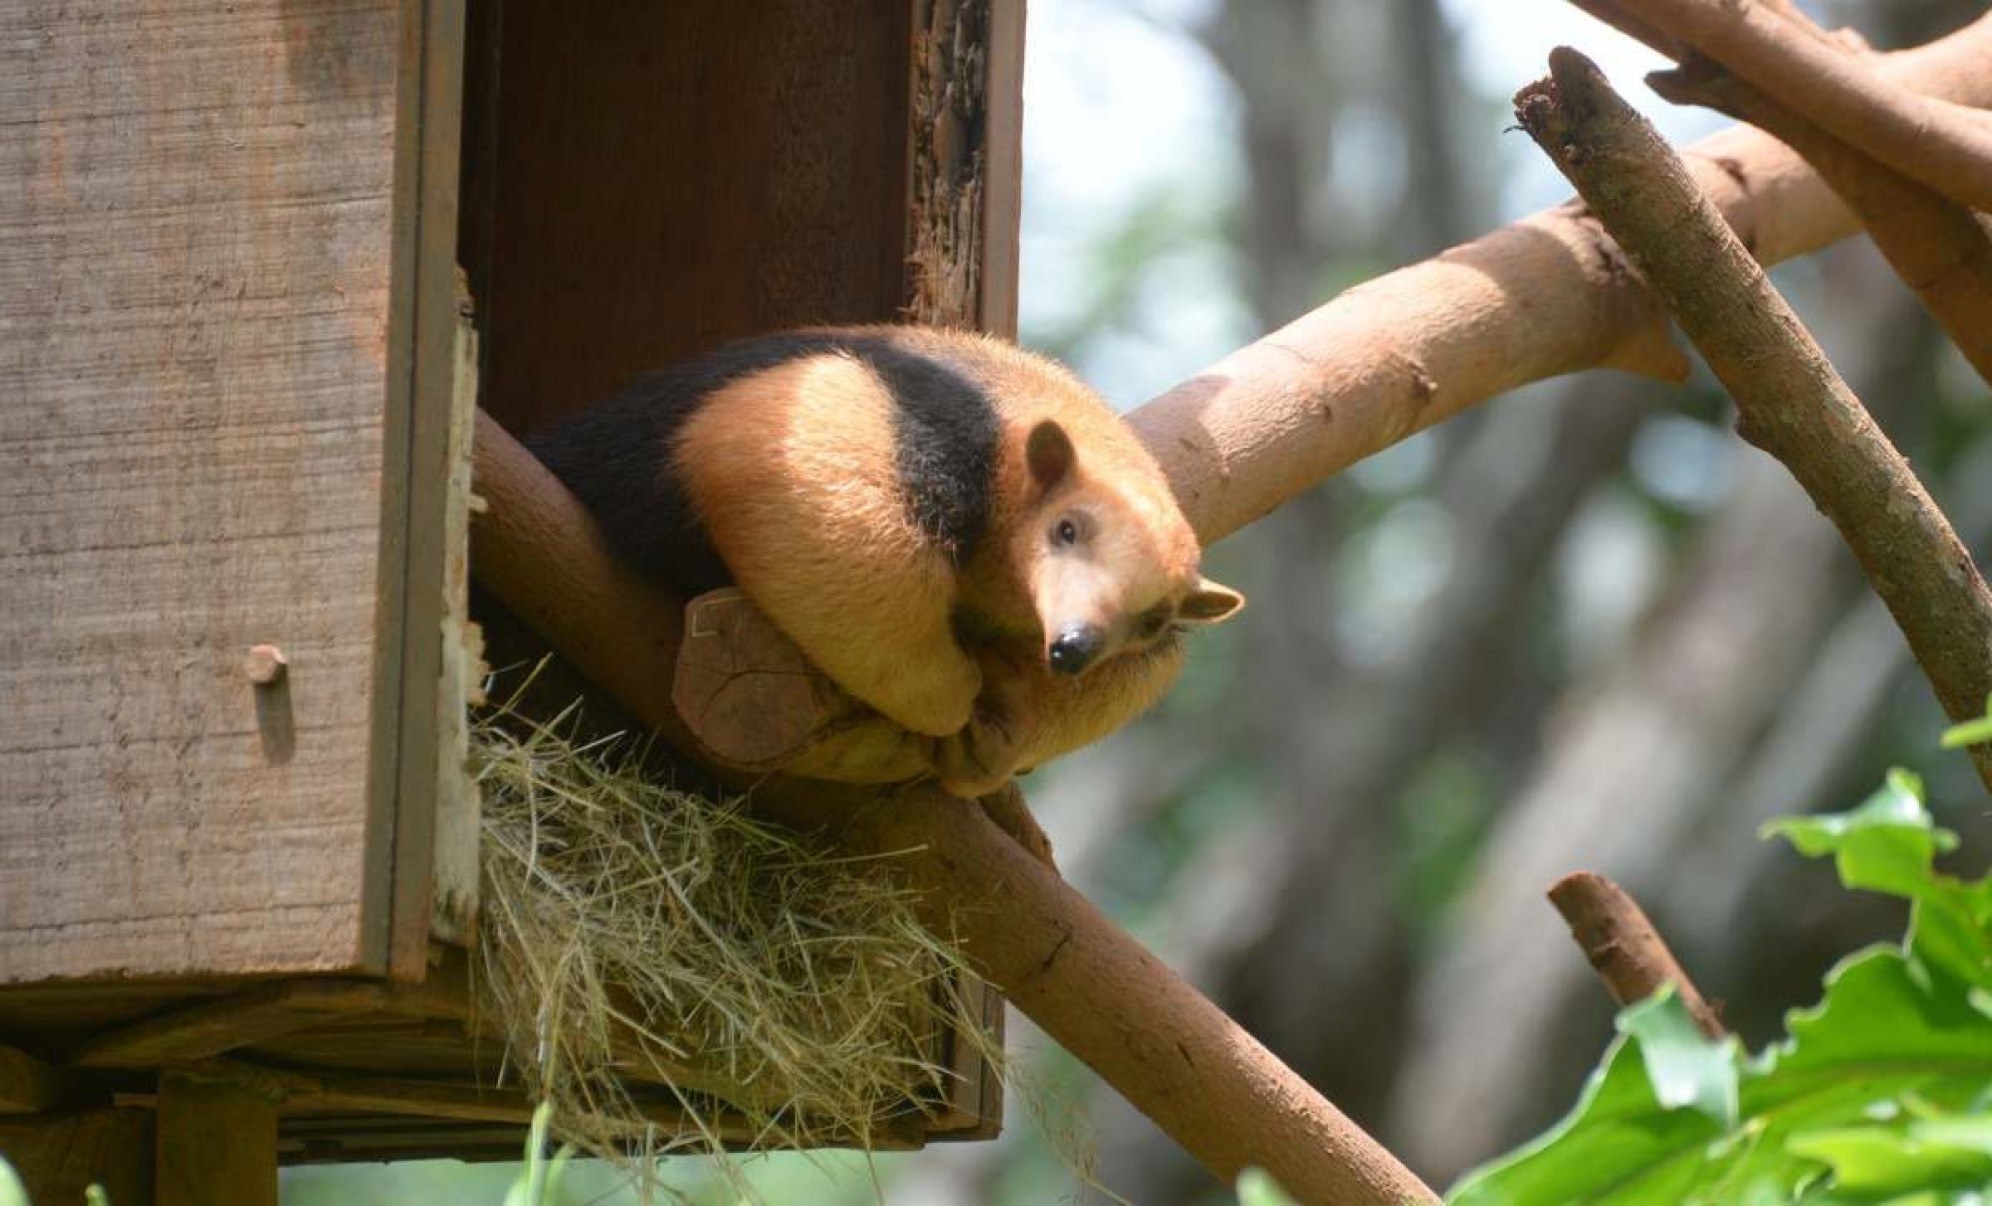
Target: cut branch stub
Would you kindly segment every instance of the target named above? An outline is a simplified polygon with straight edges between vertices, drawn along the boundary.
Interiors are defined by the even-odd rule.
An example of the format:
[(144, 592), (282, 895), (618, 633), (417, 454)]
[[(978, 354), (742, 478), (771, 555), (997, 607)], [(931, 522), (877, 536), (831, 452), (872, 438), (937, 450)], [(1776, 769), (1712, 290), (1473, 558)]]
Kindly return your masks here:
[(799, 754), (819, 732), (828, 730), (856, 711), (859, 705), (807, 661), (800, 649), (736, 588), (725, 588), (698, 596), (687, 604), (672, 693), (673, 705), (711, 755), (743, 770), (768, 770)]
[(1566, 876), (1551, 887), (1547, 895), (1571, 929), (1572, 935), (1616, 1003), (1627, 1006), (1649, 997), (1664, 984), (1672, 984), (1702, 1032), (1713, 1039), (1726, 1033), (1719, 1016), (1691, 981), (1644, 912), (1626, 891), (1605, 877), (1586, 871)]

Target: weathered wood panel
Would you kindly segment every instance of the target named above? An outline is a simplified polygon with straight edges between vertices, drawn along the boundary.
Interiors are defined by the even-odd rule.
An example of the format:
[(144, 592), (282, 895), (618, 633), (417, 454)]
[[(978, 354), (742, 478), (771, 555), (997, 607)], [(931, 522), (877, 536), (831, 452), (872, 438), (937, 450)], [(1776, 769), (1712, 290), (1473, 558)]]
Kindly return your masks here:
[(451, 580), (446, 563), (467, 556), (467, 527), (450, 516), (468, 505), (463, 450), (454, 435), (469, 421), (474, 381), (459, 389), (460, 275), (456, 263), (465, 0), (403, 0), (396, 125), (388, 373), (381, 500), (382, 580), (378, 603), (375, 671), (381, 701), (374, 708), (370, 832), (386, 836), (369, 844), (368, 886), (389, 883), (384, 906), (367, 897), (368, 911), (385, 907), (390, 927), (387, 971), (398, 980), (418, 981), (426, 975), (435, 901), (434, 874), (439, 865), (475, 862), (477, 833), (459, 826), (448, 836), (469, 848), (439, 848), (436, 827), (441, 776), (464, 774), (461, 746), (446, 760), (440, 750), (449, 740), (445, 716), (462, 717), (462, 684), (445, 675), (445, 643), (458, 643), (459, 633), (445, 631), (446, 616), (465, 607), (463, 583)]
[(908, 107), (912, 17), (908, 0), (674, 0), (607, 0), (578, 6), (545, 0), (504, 0), (472, 23), (498, 39), (496, 69), (471, 75), (473, 105), (496, 103), (488, 151), (472, 141), (465, 194), (490, 210), (467, 227), (463, 261), (471, 269), (486, 338), (482, 406), (517, 434), (581, 405), (641, 373), (744, 334), (807, 323), (887, 320), (906, 304)]
[[(394, 0), (245, 0), (231, 5), (143, 0), (75, 7), (6, 0), (0, 11), (0, 337), (0, 983), (80, 976), (381, 969), (386, 953), (390, 807), (367, 787), (398, 729), (379, 723), (376, 654), (399, 640), (380, 631), (384, 450), (403, 435), (387, 428), (397, 74), (410, 45)], [(244, 674), (243, 653), (255, 643), (278, 644), (290, 661), (284, 682), (258, 690)]]

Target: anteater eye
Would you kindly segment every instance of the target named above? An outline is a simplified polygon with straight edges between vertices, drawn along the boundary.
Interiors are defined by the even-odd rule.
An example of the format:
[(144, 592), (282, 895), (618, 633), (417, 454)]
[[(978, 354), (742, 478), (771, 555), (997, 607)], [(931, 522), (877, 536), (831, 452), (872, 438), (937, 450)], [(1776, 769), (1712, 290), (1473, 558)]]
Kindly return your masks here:
[(1052, 531), (1053, 543), (1062, 546), (1068, 546), (1076, 543), (1079, 535), (1078, 526), (1071, 518), (1059, 520)]

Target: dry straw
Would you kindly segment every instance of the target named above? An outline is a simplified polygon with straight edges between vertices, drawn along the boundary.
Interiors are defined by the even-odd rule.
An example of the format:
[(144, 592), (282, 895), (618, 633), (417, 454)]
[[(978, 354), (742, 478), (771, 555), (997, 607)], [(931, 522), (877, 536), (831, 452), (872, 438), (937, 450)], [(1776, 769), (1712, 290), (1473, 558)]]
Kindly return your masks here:
[(555, 1129), (590, 1152), (615, 1157), (738, 1147), (869, 1146), (889, 1130), (903, 1130), (945, 1093), (949, 1072), (935, 1059), (948, 1033), (968, 1036), (992, 1060), (1001, 1054), (961, 1003), (961, 956), (918, 924), (909, 897), (874, 865), (837, 859), (800, 837), (743, 814), (738, 800), (721, 802), (661, 785), (644, 768), (643, 751), (624, 739), (577, 741), (571, 712), (540, 725), (500, 707), (484, 715), (474, 732), (474, 768), (483, 799), (482, 1001), (507, 1039), (506, 1066), (534, 1096), (553, 1102)]

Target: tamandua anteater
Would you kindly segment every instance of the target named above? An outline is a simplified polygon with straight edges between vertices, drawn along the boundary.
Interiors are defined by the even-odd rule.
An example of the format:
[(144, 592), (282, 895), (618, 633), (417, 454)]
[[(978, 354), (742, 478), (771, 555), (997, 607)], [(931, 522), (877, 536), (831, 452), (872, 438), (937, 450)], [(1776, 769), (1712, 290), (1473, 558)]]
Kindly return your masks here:
[(1243, 604), (1242, 596), (1199, 575), (1200, 548), (1154, 459), (1104, 401), (1061, 365), (989, 336), (908, 325), (807, 329), (747, 339), (656, 374), (537, 435), (528, 445), (592, 512), (616, 554), (689, 597), (734, 583), (833, 681), (898, 725), (925, 738), (933, 773), (953, 795), (983, 795), (1017, 772), (1103, 736), (1158, 700), (1180, 669), (1179, 630), (1225, 619)]

